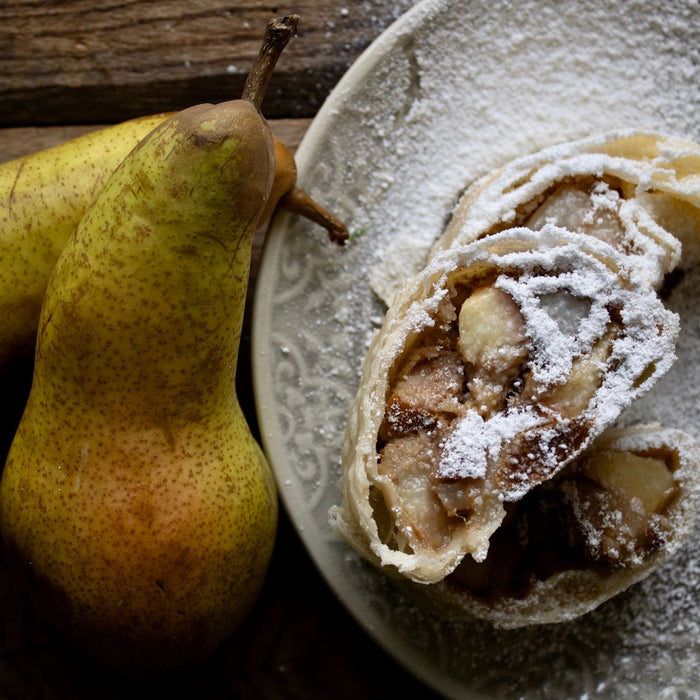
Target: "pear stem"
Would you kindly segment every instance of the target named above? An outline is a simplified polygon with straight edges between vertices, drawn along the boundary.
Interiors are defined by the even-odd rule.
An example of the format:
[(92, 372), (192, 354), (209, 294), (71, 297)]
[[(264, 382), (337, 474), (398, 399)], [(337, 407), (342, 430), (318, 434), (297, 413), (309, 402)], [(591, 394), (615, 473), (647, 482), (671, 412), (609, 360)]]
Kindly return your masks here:
[(274, 18), (268, 22), (260, 52), (246, 80), (242, 94), (242, 99), (251, 102), (259, 112), (263, 99), (278, 59), (290, 39), (296, 34), (296, 30), (299, 19), (299, 15), (290, 15), (279, 18)]
[(295, 186), (279, 200), (278, 207), (289, 212), (298, 214), (327, 229), (331, 241), (342, 245), (349, 239), (349, 233), (345, 225), (336, 217), (315, 201), (303, 190)]

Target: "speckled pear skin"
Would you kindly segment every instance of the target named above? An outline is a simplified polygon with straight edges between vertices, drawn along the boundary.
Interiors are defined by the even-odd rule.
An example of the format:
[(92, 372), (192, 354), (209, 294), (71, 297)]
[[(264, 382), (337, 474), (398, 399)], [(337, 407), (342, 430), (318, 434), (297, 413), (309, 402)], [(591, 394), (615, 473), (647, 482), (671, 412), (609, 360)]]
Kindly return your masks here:
[(0, 373), (19, 354), (33, 356), (37, 325), (47, 281), (61, 251), (97, 192), (120, 162), (137, 143), (166, 118), (164, 113), (130, 120), (86, 134), (51, 148), (0, 164), (0, 257), (3, 273), (0, 277)]
[(60, 257), (52, 275), (40, 319), (33, 387), (0, 482), (0, 523), (9, 558), (49, 617), (70, 637), (105, 666), (133, 675), (148, 675), (195, 664), (207, 656), (242, 620), (259, 594), (273, 546), (277, 520), (277, 498), (271, 472), (246, 423), (235, 394), (234, 382), (253, 234), (272, 187), (275, 151), (268, 127), (250, 102), (237, 101), (216, 106), (198, 105), (169, 118), (138, 146), (106, 183)]

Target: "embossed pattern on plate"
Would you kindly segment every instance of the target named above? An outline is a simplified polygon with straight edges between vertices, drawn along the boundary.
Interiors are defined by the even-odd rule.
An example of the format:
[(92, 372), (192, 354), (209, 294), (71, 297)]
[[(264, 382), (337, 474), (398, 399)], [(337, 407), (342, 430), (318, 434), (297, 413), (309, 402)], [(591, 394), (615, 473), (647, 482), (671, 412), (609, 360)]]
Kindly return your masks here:
[[(545, 0), (489, 1), (423, 0), (382, 35), (346, 74), (315, 119), (297, 154), (301, 185), (346, 221), (356, 237), (344, 251), (325, 241), (318, 229), (291, 215), (277, 218), (267, 240), (256, 291), (253, 334), (253, 360), (257, 407), (264, 444), (278, 480), (282, 500), (316, 564), (338, 596), (372, 636), (419, 678), (450, 698), (700, 698), (700, 532), (668, 566), (594, 612), (572, 623), (510, 631), (442, 620), (415, 607), (400, 586), (359, 559), (327, 526), (327, 509), (339, 500), (339, 465), (346, 415), (358, 384), (366, 343), (380, 323), (385, 309), (370, 291), (369, 280), (375, 265), (390, 255), (405, 260), (406, 275), (419, 265), (428, 243), (438, 236), (462, 189), (478, 176), (516, 156), (562, 141), (620, 127), (637, 126), (700, 140), (700, 8), (696, 0), (656, 3), (646, 0), (613, 4), (583, 0), (549, 5)], [(686, 276), (668, 303), (681, 314), (683, 328), (676, 367), (628, 416), (628, 420), (657, 420), (700, 436), (700, 396), (684, 386), (700, 387), (700, 311), (693, 302), (700, 280), (697, 270)]]

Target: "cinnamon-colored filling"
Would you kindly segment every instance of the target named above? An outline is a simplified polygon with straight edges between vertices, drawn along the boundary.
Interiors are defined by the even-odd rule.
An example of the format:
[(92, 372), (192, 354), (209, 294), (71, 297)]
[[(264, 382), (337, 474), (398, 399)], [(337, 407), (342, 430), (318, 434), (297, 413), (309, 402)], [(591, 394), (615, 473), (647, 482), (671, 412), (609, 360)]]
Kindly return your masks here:
[[(601, 300), (560, 283), (559, 270), (541, 269), (508, 273), (507, 280), (485, 263), (477, 274), (473, 269), (452, 272), (431, 324), (396, 363), (389, 379), (384, 416), (377, 440), (377, 475), (370, 494), (382, 540), (400, 551), (439, 550), (474, 527), (474, 540), (465, 539), (467, 555), (451, 579), (482, 595), (521, 594), (532, 580), (546, 578), (555, 572), (582, 566), (625, 567), (650, 553), (664, 537), (665, 509), (678, 490), (673, 483), (671, 459), (667, 456), (590, 457), (584, 466), (562, 468), (589, 438), (592, 421), (588, 408), (607, 375), (617, 367), (612, 347), (623, 334), (622, 311), (610, 300)], [(619, 213), (620, 193), (613, 182), (589, 178), (560, 182), (529, 207), (516, 213), (516, 221), (535, 229), (550, 223), (601, 238), (619, 248), (627, 244)], [(658, 477), (650, 495), (641, 493), (645, 476), (625, 480), (619, 464), (635, 463), (628, 473), (650, 470)], [(535, 317), (552, 326), (551, 337), (561, 344), (561, 352), (533, 325)], [(527, 311), (507, 290), (535, 305)], [(518, 285), (537, 284), (523, 291)]]
[(507, 517), (492, 538), (487, 558), (481, 563), (467, 556), (450, 577), (451, 581), (486, 599), (526, 596), (534, 582), (545, 580), (559, 572), (585, 568), (602, 574), (639, 563), (663, 545), (669, 532), (668, 510), (680, 493), (672, 475), (678, 465), (674, 453), (640, 453), (616, 451), (594, 453), (579, 461), (553, 480), (534, 489), (518, 502), (509, 504)]
[[(579, 445), (586, 435), (587, 420), (581, 415), (599, 385), (613, 336), (620, 331), (612, 313), (608, 332), (575, 361), (566, 382), (547, 387), (534, 380), (529, 367), (530, 352), (520, 311), (511, 298), (486, 279), (469, 288), (455, 285), (437, 313), (439, 320), (406, 354), (393, 374), (378, 442), (380, 487), (384, 500), (383, 520), (391, 519), (397, 531), (397, 548), (410, 548), (412, 542), (435, 548), (440, 548), (483, 502), (484, 494), (525, 488), (545, 480), (550, 469)], [(473, 423), (473, 434), (478, 435), (482, 423), (500, 415), (518, 425), (511, 417), (522, 408), (526, 423), (499, 447), (498, 455), (487, 465), (470, 465), (463, 462), (470, 449), (459, 449), (458, 426)], [(465, 313), (465, 308), (473, 304), (477, 311)]]

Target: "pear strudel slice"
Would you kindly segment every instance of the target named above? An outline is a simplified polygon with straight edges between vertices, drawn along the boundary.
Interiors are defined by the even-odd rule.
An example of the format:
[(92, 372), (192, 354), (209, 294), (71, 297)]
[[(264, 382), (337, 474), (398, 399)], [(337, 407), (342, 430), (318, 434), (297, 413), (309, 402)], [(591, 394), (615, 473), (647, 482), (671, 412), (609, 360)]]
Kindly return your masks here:
[(487, 559), (479, 563), (467, 557), (448, 578), (432, 586), (413, 586), (410, 594), (418, 596), (424, 604), (454, 618), (481, 618), (503, 628), (565, 621), (586, 613), (643, 578), (667, 561), (678, 549), (693, 526), (700, 488), (700, 450), (692, 438), (682, 431), (652, 424), (607, 430), (592, 447), (551, 480), (532, 490), (520, 501), (508, 504), (506, 518), (493, 538)]
[(512, 161), (499, 170), (474, 183), (463, 195), (444, 233), (433, 247), (432, 254), (454, 245), (461, 245), (503, 229), (521, 225), (537, 231), (547, 222), (604, 239), (625, 254), (650, 286), (658, 288), (666, 274), (676, 267), (694, 264), (700, 257), (700, 145), (653, 132), (621, 131), (554, 146)]
[(372, 562), (420, 583), (434, 583), (453, 573), (465, 558), (486, 562), (492, 537), (503, 524), (511, 507), (534, 489), (554, 478), (616, 420), (626, 405), (648, 389), (672, 364), (679, 320), (628, 269), (626, 257), (605, 241), (546, 224), (538, 231), (521, 228), (507, 230), (437, 254), (425, 269), (403, 287), (368, 351), (356, 400), (350, 412), (343, 453), (343, 501), (330, 514), (336, 531)]

